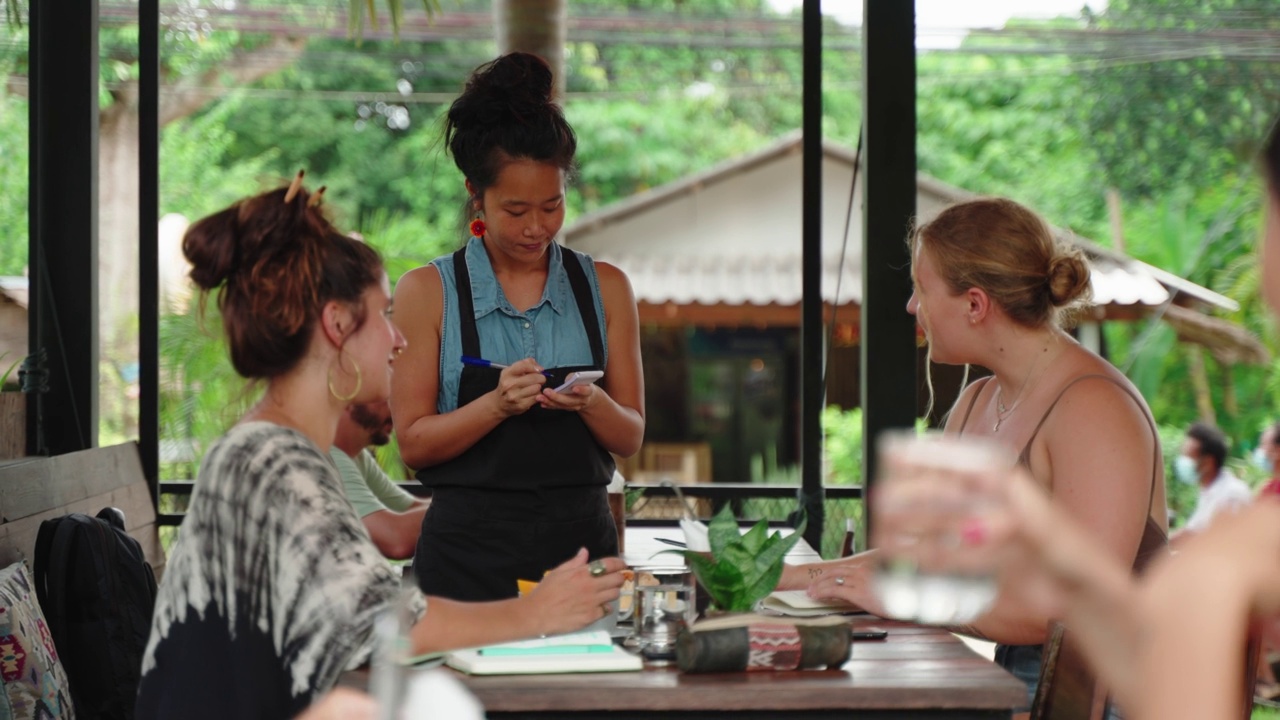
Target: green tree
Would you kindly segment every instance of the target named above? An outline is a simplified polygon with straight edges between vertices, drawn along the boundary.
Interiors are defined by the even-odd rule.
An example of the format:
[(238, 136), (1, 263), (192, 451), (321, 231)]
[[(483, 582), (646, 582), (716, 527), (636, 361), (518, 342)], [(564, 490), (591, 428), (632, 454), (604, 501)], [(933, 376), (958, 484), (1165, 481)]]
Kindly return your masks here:
[(1274, 111), (1275, 98), (1280, 94), (1280, 58), (1271, 52), (1255, 52), (1255, 48), (1274, 48), (1280, 21), (1273, 0), (1110, 0), (1106, 11), (1091, 20), (1104, 46), (1103, 58), (1083, 57), (1080, 75), (1087, 96), (1095, 100), (1079, 107), (1079, 117), (1088, 129), (1107, 179), (1131, 197), (1153, 197), (1172, 189), (1204, 187), (1233, 172), (1252, 157)]

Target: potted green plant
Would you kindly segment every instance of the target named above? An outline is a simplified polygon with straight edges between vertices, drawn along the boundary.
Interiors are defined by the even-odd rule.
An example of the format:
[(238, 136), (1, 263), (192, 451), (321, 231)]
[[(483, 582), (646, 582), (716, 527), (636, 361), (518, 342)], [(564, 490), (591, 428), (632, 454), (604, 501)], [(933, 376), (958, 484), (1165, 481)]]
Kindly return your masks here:
[(672, 551), (683, 555), (703, 588), (711, 598), (713, 609), (723, 612), (748, 612), (754, 609), (756, 603), (771, 593), (779, 581), (785, 556), (801, 539), (806, 523), (803, 518), (793, 533), (785, 537), (779, 532), (769, 533), (767, 520), (759, 520), (747, 533), (742, 533), (730, 507), (726, 505), (710, 522), (707, 529), (710, 554), (691, 550)]

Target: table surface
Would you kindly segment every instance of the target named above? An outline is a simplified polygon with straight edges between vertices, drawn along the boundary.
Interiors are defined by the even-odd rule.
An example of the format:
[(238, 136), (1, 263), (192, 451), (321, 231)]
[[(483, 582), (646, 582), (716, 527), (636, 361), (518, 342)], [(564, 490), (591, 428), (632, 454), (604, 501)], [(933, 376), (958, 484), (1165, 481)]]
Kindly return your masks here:
[[(642, 672), (474, 677), (459, 675), (493, 718), (553, 718), (572, 713), (575, 720), (636, 718), (659, 714), (682, 718), (846, 717), (855, 709), (860, 719), (895, 718), (1010, 718), (1012, 708), (1026, 704), (1026, 687), (1002, 669), (977, 654), (946, 630), (857, 615), (850, 618), (853, 627), (888, 630), (885, 641), (855, 641), (851, 659), (839, 670), (705, 674), (683, 674), (671, 667), (648, 667)], [(656, 552), (670, 548), (657, 537), (680, 538), (678, 528), (628, 527), (624, 557), (631, 563), (645, 562)], [(788, 558), (792, 562), (814, 561), (820, 558), (803, 540)], [(360, 685), (368, 677), (362, 675), (347, 681)], [(659, 556), (679, 560), (676, 555)]]

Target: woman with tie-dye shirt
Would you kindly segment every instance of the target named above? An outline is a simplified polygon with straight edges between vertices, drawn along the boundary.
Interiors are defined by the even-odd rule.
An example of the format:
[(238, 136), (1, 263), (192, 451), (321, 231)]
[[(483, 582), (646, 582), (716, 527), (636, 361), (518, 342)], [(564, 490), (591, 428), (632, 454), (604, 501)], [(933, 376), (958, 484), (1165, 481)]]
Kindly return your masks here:
[(392, 322), (388, 282), (377, 251), (336, 231), (319, 209), (319, 196), (301, 188), (301, 173), (294, 184), (244, 200), (193, 225), (184, 239), (184, 253), (193, 265), (192, 280), (206, 292), (218, 289), (218, 305), (233, 364), (239, 375), (264, 383), (262, 397), (240, 422), (210, 448), (201, 465), (188, 511), (161, 582), (143, 666), (137, 708), (137, 718), (291, 718), (335, 684), (341, 672), (365, 663), (371, 655), (375, 617), (404, 601), (415, 621), (408, 638), (414, 654), (577, 629), (602, 617), (621, 584), (621, 562), (615, 559), (588, 566), (584, 552), (557, 568), (528, 596), (489, 604), (429, 599), (412, 589), (403, 592), (393, 569), (383, 560), (346, 497), (328, 451), (346, 405), (387, 399), (393, 362), (406, 341)]

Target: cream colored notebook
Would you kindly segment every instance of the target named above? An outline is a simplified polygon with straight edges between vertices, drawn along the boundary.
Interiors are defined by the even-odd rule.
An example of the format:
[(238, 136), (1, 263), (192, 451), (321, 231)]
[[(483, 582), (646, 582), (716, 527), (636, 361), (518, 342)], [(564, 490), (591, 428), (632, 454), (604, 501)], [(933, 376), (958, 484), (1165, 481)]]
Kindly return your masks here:
[(812, 599), (803, 589), (793, 591), (775, 591), (759, 602), (759, 609), (764, 612), (770, 612), (791, 617), (809, 617), (836, 614), (851, 614), (861, 612), (858, 608), (844, 603), (829, 604)]

